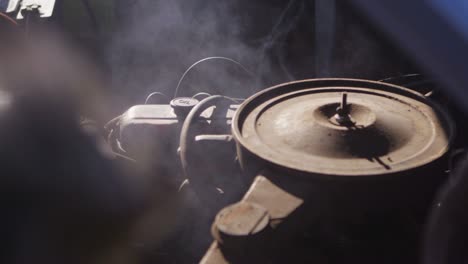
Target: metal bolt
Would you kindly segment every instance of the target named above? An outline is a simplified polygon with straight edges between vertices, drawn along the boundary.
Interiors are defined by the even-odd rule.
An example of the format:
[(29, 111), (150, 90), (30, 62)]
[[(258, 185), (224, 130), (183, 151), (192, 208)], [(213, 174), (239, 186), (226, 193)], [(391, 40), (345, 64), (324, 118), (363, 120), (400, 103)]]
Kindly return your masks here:
[(341, 109), (345, 110), (347, 107), (347, 93), (343, 93), (342, 95), (342, 99), (340, 107), (341, 107)]
[(343, 93), (341, 99), (340, 105), (336, 110), (337, 114), (335, 116), (335, 121), (341, 125), (351, 125), (355, 122), (353, 122), (351, 117), (349, 114), (349, 106), (347, 102), (347, 93)]

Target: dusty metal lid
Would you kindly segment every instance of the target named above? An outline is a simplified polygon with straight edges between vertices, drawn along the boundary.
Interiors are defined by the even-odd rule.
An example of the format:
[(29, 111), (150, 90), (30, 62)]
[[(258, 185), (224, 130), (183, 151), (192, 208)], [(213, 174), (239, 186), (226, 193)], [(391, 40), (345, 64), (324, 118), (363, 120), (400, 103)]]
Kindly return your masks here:
[(179, 117), (183, 117), (187, 116), (191, 109), (196, 106), (199, 102), (197, 99), (188, 97), (179, 97), (175, 98), (170, 101), (170, 105), (173, 109), (175, 114)]
[(454, 129), (451, 120), (442, 110), (423, 96), (402, 87), (376, 82), (347, 79), (318, 79), (288, 83), (265, 90), (249, 98), (239, 109), (233, 121), (233, 132), (239, 143), (255, 155), (269, 162), (291, 169), (305, 172), (331, 175), (354, 176), (377, 175), (398, 172), (424, 165), (442, 156), (448, 150)]

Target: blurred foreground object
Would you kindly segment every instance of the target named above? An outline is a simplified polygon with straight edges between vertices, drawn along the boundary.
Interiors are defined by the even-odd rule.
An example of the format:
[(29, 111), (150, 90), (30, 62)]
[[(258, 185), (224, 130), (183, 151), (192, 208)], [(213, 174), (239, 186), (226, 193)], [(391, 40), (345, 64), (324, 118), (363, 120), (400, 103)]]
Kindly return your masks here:
[(88, 116), (98, 121), (102, 120), (102, 113), (107, 104), (101, 92), (103, 84), (98, 70), (53, 30), (40, 26), (26, 36), (21, 30), (1, 31), (0, 56), (0, 87), (4, 90), (0, 102), (0, 187), (1, 230), (5, 245), (0, 252), (0, 263), (134, 263), (135, 243), (144, 243), (151, 240), (153, 244), (162, 239), (165, 233), (170, 231), (177, 201), (174, 197), (176, 192), (169, 182), (159, 178), (155, 182), (145, 164), (119, 159), (100, 146), (99, 132), (80, 127), (80, 115)]

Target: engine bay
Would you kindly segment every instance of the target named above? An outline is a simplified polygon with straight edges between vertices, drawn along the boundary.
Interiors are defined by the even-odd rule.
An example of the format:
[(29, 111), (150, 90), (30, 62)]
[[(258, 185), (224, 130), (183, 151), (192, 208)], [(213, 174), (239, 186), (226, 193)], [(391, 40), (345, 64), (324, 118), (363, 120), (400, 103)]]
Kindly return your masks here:
[(2, 231), (7, 245), (0, 254), (0, 263), (198, 263), (209, 264), (236, 263), (421, 263), (426, 264), (463, 263), (466, 259), (466, 182), (467, 116), (464, 66), (466, 49), (463, 9), (428, 2), (403, 5), (385, 0), (378, 5), (359, 0), (269, 1), (226, 1), (90, 0), (0, 0), (0, 135)]

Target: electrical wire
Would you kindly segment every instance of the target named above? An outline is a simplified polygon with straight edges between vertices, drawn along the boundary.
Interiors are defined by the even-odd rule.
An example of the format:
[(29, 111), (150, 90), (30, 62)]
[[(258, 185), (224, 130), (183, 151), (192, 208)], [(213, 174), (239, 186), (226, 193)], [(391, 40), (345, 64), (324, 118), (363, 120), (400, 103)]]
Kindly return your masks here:
[[(432, 86), (434, 85), (434, 81), (426, 78), (420, 74), (414, 73), (412, 74), (407, 74), (396, 76), (391, 77), (379, 80), (377, 81), (381, 82), (388, 83), (405, 87), (417, 92), (427, 97), (429, 97), (433, 95), (435, 91)], [(430, 90), (426, 88), (431, 88)]]
[(404, 74), (406, 75), (401, 75), (378, 80), (379, 82), (383, 82), (392, 84), (401, 85), (410, 88), (414, 86), (419, 86), (424, 84), (433, 83), (433, 80), (429, 79), (425, 79), (423, 75), (419, 74)]
[(154, 92), (150, 94), (149, 94), (146, 99), (145, 102), (145, 104), (148, 104), (149, 101), (153, 96), (158, 95), (165, 98), (168, 104), (170, 100), (169, 97), (164, 94), (160, 92)]
[(205, 97), (203, 98), (209, 97), (212, 95), (210, 94), (205, 92), (202, 92), (198, 93), (193, 96), (192, 95), (192, 99), (198, 99), (198, 97), (203, 96)]
[(224, 60), (235, 64), (245, 71), (249, 76), (253, 78), (254, 74), (239, 62), (230, 58), (217, 56), (213, 56), (215, 57), (210, 57), (204, 58), (196, 62), (189, 67), (183, 74), (179, 80), (179, 81), (175, 90), (174, 97), (175, 98), (176, 98), (182, 82), (187, 74), (197, 65), (206, 61), (213, 60)]
[[(204, 96), (203, 99), (208, 97), (213, 96), (210, 94), (205, 92), (202, 92), (198, 93), (191, 97), (194, 99), (199, 99), (199, 97)], [(238, 104), (242, 103), (245, 99), (246, 98), (241, 98), (227, 97), (227, 96), (225, 97), (229, 99), (233, 102), (237, 104)]]
[(395, 76), (379, 80), (378, 81), (380, 82), (393, 83), (397, 80), (400, 80), (406, 78), (422, 77), (422, 75), (417, 73), (410, 73), (412, 74), (407, 74)]

